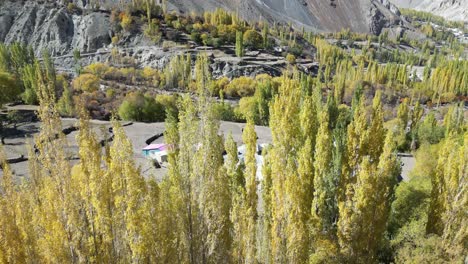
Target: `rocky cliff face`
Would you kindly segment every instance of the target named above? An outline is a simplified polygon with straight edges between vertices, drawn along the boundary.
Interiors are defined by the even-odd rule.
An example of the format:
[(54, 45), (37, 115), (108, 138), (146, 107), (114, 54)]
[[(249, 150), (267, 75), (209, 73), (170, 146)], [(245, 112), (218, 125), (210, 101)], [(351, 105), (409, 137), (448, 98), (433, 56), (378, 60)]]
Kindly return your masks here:
[(80, 15), (73, 15), (66, 11), (65, 8), (54, 4), (39, 4), (36, 2), (29, 1), (24, 3), (14, 2), (7, 2), (2, 4), (0, 10), (0, 41), (7, 43), (18, 42), (22, 42), (30, 44), (38, 54), (43, 49), (48, 49), (52, 54), (57, 55), (68, 54), (76, 48), (84, 52), (91, 52), (108, 45), (111, 41), (110, 23), (108, 14), (100, 12), (92, 12), (88, 14)]
[(356, 32), (372, 33), (379, 34), (383, 28), (400, 24), (399, 13), (398, 9), (387, 0), (275, 0), (169, 0), (171, 6), (183, 12), (211, 10), (220, 7), (239, 13), (243, 18), (250, 20), (261, 20), (281, 22), (287, 23), (291, 22), (297, 26), (320, 31), (338, 31), (344, 28), (348, 28)]
[(468, 0), (390, 0), (398, 6), (405, 8), (412, 8), (418, 10), (429, 12), (443, 17), (449, 20), (456, 21), (463, 21), (468, 22)]

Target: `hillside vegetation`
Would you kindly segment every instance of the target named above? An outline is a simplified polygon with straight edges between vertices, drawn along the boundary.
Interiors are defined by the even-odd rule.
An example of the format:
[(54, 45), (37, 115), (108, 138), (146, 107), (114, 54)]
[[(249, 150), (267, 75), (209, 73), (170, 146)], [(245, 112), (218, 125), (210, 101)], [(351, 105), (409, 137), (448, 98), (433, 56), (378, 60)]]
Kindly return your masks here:
[[(261, 22), (249, 23), (224, 10), (187, 15), (172, 13), (148, 0), (134, 2), (111, 12), (112, 23), (116, 28), (109, 60), (85, 63), (80, 50), (73, 51), (73, 66), (68, 73), (57, 71), (50, 51), (44, 50), (40, 56), (25, 43), (0, 44), (0, 104), (19, 102), (38, 105), (37, 115), (41, 122), (40, 131), (30, 140), (28, 158), (29, 175), (21, 180), (16, 177), (2, 144), (0, 148), (0, 263), (368, 263), (463, 263), (467, 255), (468, 227), (467, 223), (468, 129), (466, 103), (468, 96), (468, 64), (465, 46), (443, 30), (430, 29), (431, 18), (417, 22), (426, 39), (419, 41), (405, 34), (392, 38), (389, 30), (377, 36), (344, 30), (335, 33), (319, 34)], [(160, 178), (144, 174), (135, 160), (132, 146), (120, 123), (121, 119), (146, 122), (165, 122), (164, 142), (168, 145), (167, 174)], [(142, 67), (123, 45), (134, 32), (144, 32), (144, 39), (168, 52), (177, 44), (211, 47), (212, 53), (191, 48), (175, 54), (160, 68)], [(216, 56), (214, 51), (229, 52), (240, 68), (249, 60), (260, 60), (258, 53), (275, 55), (275, 66), (281, 67), (281, 74), (260, 74), (215, 77)], [(76, 131), (79, 157), (71, 157), (61, 117), (77, 117)], [(244, 122), (242, 154), (232, 136), (220, 133), (220, 120)], [(112, 120), (111, 138), (100, 140), (90, 122), (91, 117)], [(408, 179), (402, 180), (400, 152), (411, 153), (417, 158), (415, 168)], [(17, 112), (0, 115), (0, 134), (16, 129)], [(259, 149), (255, 125), (269, 126), (273, 141)], [(81, 8), (70, 3), (68, 12), (80, 12)]]

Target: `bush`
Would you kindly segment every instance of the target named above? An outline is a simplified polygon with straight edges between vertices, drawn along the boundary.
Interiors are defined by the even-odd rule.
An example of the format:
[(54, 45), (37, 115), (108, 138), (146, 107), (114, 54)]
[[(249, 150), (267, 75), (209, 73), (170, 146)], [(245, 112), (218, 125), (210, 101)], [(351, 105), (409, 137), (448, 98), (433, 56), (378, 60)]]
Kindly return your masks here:
[(116, 35), (112, 37), (111, 41), (113, 45), (117, 45), (119, 41), (119, 37)]
[(75, 111), (74, 109), (73, 94), (70, 88), (66, 87), (64, 87), (64, 89), (63, 93), (61, 97), (58, 101), (57, 106), (59, 112), (61, 116), (71, 117), (74, 115)]
[(78, 90), (88, 92), (93, 92), (98, 90), (100, 82), (99, 78), (92, 74), (82, 74), (73, 80), (72, 84), (75, 90)]
[(213, 80), (211, 83), (210, 92), (215, 96), (221, 93), (220, 92), (220, 91), (224, 91), (229, 83), (230, 82), (228, 78), (227, 77), (223, 77), (217, 80)]
[(434, 113), (429, 113), (431, 114), (427, 115), (425, 119), (418, 128), (417, 133), (418, 140), (421, 145), (425, 143), (432, 144), (436, 144), (440, 142), (444, 137), (445, 130), (444, 127), (440, 126), (437, 125), (437, 121), (435, 117)]
[(131, 31), (133, 22), (131, 15), (126, 13), (121, 13), (120, 16), (120, 24), (122, 28), (126, 31)]
[(208, 34), (204, 33), (201, 36), (202, 42), (204, 46), (212, 46), (213, 42), (212, 44), (212, 39)]
[(176, 41), (176, 42), (180, 40), (180, 35), (179, 31), (175, 30), (167, 30), (166, 33), (166, 38), (171, 41)]
[(6, 103), (12, 101), (18, 96), (21, 91), (16, 81), (12, 75), (0, 71), (0, 106), (4, 103)]
[(177, 94), (173, 95), (163, 94), (158, 94), (155, 99), (157, 103), (158, 103), (163, 106), (166, 111), (170, 111), (176, 115), (174, 116), (178, 116), (178, 109), (177, 105), (179, 100), (179, 96)]
[(203, 43), (202, 42), (201, 34), (199, 32), (193, 31), (190, 36), (190, 39), (196, 43), (199, 44)]
[(246, 31), (243, 36), (244, 46), (251, 48), (259, 49), (262, 47), (263, 43), (263, 38), (260, 33), (252, 29)]
[(252, 96), (255, 92), (256, 85), (256, 81), (254, 79), (247, 77), (243, 76), (233, 80), (230, 84), (226, 86), (225, 90), (225, 94), (228, 96), (233, 97), (239, 97)]
[(97, 62), (96, 62), (85, 67), (84, 70), (86, 73), (90, 73), (98, 77), (99, 78), (103, 78), (105, 73), (109, 70), (109, 66), (103, 63)]
[(74, 13), (79, 11), (80, 9), (75, 5), (77, 4), (72, 3), (68, 3), (67, 7), (67, 11), (70, 13)]
[(162, 38), (162, 34), (161, 32), (158, 24), (151, 22), (151, 24), (148, 24), (144, 30), (144, 35), (150, 39), (155, 43), (159, 43), (160, 42)]
[(290, 53), (288, 53), (286, 57), (286, 61), (290, 64), (291, 64), (291, 65), (296, 63), (296, 56)]
[(150, 67), (145, 67), (141, 72), (141, 77), (150, 85), (154, 86), (159, 87), (163, 78), (161, 76), (161, 72), (155, 69), (153, 69)]
[(112, 98), (114, 97), (116, 93), (115, 89), (111, 88), (108, 88), (106, 91), (106, 97), (108, 98)]
[(152, 96), (144, 95), (138, 92), (134, 92), (127, 95), (118, 110), (119, 116), (124, 120), (138, 121), (145, 122), (159, 122), (164, 121), (165, 117), (165, 111), (164, 106), (156, 101)]
[(219, 48), (223, 45), (223, 41), (219, 38), (212, 38), (212, 46), (215, 48)]
[(303, 51), (303, 47), (297, 44), (293, 46), (288, 49), (288, 52), (296, 56), (296, 57), (300, 57), (302, 55)]
[(239, 122), (245, 122), (245, 118), (233, 107), (228, 103), (221, 102), (219, 103), (215, 103), (213, 106), (214, 110), (217, 114), (220, 119), (224, 121)]

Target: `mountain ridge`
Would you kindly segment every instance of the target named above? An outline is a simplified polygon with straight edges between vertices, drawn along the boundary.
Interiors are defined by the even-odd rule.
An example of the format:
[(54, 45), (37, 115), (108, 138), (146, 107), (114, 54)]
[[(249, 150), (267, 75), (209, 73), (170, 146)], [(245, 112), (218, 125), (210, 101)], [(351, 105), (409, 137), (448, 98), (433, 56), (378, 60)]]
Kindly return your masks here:
[[(65, 0), (40, 3), (28, 0), (29, 1), (0, 1), (0, 42), (10, 43), (19, 42), (26, 43), (34, 47), (39, 54), (42, 49), (48, 49), (53, 55), (62, 55), (69, 54), (75, 49), (85, 52), (92, 52), (109, 45), (114, 34), (109, 11), (119, 5), (120, 9), (131, 0), (112, 0), (102, 1), (98, 10), (91, 6), (90, 0), (73, 0), (74, 4), (87, 12), (72, 13), (68, 11)], [(299, 28), (321, 32), (335, 32), (344, 29), (349, 29), (354, 32), (378, 34), (387, 28), (395, 27), (403, 24), (398, 9), (387, 0), (328, 0), (319, 2), (312, 0), (191, 0), (168, 0), (168, 10), (182, 13), (211, 11), (217, 8), (223, 8), (231, 12), (238, 12), (240, 17), (248, 21), (258, 21), (262, 20), (274, 23), (291, 24)]]
[(403, 8), (410, 8), (415, 9), (421, 11), (429, 12), (443, 17), (448, 20), (455, 21), (461, 21), (468, 22), (468, 0), (409, 0), (391, 0), (396, 6)]

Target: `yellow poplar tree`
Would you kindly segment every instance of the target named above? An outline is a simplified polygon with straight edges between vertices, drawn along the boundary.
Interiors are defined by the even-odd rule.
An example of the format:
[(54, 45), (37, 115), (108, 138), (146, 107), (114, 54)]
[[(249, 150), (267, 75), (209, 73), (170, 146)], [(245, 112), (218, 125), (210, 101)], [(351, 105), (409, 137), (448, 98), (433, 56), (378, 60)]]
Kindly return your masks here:
[(257, 210), (258, 199), (257, 194), (257, 186), (256, 177), (257, 167), (255, 154), (257, 150), (257, 145), (256, 141), (257, 137), (254, 124), (252, 120), (249, 120), (243, 131), (243, 141), (246, 147), (245, 158), (244, 156), (245, 168), (245, 205), (246, 229), (244, 234), (245, 238), (244, 247), (245, 245), (245, 263), (256, 263), (256, 253), (257, 249), (256, 234), (256, 227), (258, 215)]

